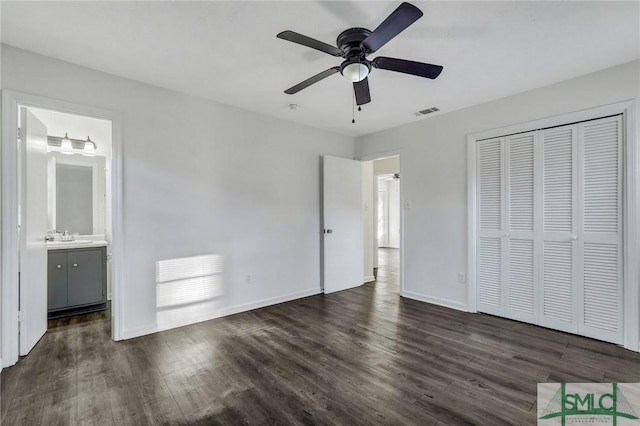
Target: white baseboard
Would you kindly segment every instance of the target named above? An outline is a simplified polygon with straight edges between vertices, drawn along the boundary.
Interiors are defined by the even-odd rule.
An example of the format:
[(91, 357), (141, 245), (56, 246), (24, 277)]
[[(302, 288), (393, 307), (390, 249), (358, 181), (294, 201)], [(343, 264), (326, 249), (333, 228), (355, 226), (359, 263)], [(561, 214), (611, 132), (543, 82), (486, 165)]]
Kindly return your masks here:
[(375, 281), (375, 277), (372, 275), (368, 276), (365, 276), (363, 279), (363, 283), (367, 283), (373, 281)]
[(161, 326), (157, 324), (151, 324), (123, 330), (123, 339), (125, 340), (170, 329), (176, 328), (196, 323), (210, 320), (252, 310), (281, 303), (306, 297), (316, 295), (321, 293), (320, 287), (305, 290), (265, 299), (224, 308), (215, 311), (199, 317), (191, 318), (187, 321)]
[(411, 299), (429, 303), (453, 309), (465, 312), (468, 312), (467, 304), (447, 299), (430, 296), (412, 292), (406, 290), (401, 292), (401, 296)]

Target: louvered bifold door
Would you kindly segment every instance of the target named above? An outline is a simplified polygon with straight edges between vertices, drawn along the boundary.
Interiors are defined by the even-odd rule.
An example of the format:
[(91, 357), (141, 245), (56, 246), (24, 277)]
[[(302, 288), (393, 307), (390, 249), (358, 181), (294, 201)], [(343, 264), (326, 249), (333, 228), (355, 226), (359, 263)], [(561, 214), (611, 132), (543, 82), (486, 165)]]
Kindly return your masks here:
[(535, 255), (535, 209), (536, 201), (534, 155), (536, 144), (537, 132), (529, 132), (506, 137), (505, 143), (506, 159), (506, 175), (505, 179), (506, 191), (507, 231), (506, 246), (507, 270), (505, 303), (506, 317), (537, 324), (538, 320), (537, 308), (538, 304), (537, 285), (537, 259)]
[(478, 184), (477, 203), (477, 227), (478, 231), (477, 240), (477, 311), (503, 316), (505, 315), (504, 305), (505, 247), (505, 240), (504, 212), (505, 208), (504, 195), (504, 179), (503, 166), (504, 138), (487, 140), (477, 142), (477, 180)]
[(539, 243), (540, 262), (539, 297), (539, 325), (577, 334), (578, 326), (578, 305), (576, 277), (578, 271), (577, 230), (578, 203), (577, 195), (577, 125), (568, 125), (539, 131), (540, 144), (541, 182), (539, 186), (542, 200), (537, 207), (541, 214), (541, 225)]
[(623, 339), (623, 327), (622, 246), (621, 236), (622, 216), (621, 135), (621, 117), (617, 116), (579, 124), (580, 158), (578, 173), (580, 186), (579, 197), (580, 208), (578, 241), (583, 261), (580, 279), (581, 285), (579, 323), (579, 334), (615, 343), (621, 344)]

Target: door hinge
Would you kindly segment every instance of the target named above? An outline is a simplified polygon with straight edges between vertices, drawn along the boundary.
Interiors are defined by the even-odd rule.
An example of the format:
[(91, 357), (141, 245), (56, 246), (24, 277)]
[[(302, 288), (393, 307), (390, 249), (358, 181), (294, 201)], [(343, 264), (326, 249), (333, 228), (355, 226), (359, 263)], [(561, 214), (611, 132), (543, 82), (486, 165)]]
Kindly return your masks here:
[(18, 311), (18, 335), (21, 335), (23, 319), (23, 315), (21, 311)]

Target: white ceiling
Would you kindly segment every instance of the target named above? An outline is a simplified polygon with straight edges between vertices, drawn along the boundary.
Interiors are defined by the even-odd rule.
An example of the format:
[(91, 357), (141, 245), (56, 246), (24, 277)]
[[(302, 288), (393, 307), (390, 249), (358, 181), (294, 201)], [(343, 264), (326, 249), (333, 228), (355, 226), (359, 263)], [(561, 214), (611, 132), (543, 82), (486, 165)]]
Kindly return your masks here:
[[(333, 1), (329, 2), (302, 1), (168, 2), (20, 2), (2, 1), (2, 42), (7, 44), (95, 69), (288, 120), (353, 136), (357, 136), (423, 119), (413, 117), (416, 111), (435, 106), (443, 113), (554, 83), (640, 58), (640, 2), (543, 1), (539, 2), (447, 2), (413, 1), (425, 13), (422, 18), (369, 58), (388, 56), (444, 65), (444, 70), (438, 79), (432, 80), (375, 69), (369, 78), (372, 102), (356, 113), (356, 124), (351, 123), (352, 93), (351, 84), (338, 73), (294, 95), (283, 94), (284, 90), (317, 73), (340, 63), (339, 58), (275, 38), (278, 32), (289, 29), (332, 44), (342, 30), (356, 26), (374, 29), (400, 2)], [(295, 112), (287, 107), (291, 102), (301, 105)]]

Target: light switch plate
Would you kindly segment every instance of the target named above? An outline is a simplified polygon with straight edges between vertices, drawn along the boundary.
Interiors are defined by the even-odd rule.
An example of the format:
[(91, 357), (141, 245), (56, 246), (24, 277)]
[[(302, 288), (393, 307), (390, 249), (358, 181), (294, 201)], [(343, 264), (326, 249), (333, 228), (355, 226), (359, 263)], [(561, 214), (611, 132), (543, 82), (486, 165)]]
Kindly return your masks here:
[(411, 201), (405, 201), (404, 204), (404, 209), (407, 210), (411, 210), (412, 206), (412, 205)]

